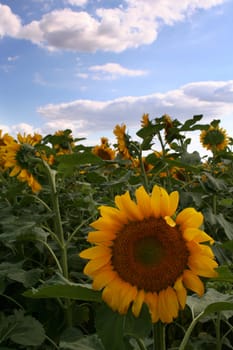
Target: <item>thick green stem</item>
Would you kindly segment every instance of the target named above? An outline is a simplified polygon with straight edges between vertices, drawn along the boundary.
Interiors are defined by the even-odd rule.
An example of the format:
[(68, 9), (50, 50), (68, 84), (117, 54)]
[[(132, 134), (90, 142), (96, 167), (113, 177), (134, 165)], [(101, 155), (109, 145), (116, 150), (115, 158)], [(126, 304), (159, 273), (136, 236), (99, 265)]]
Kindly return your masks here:
[[(56, 179), (55, 181), (56, 171), (52, 170), (46, 162), (43, 162), (48, 175), (49, 182), (51, 190), (51, 199), (53, 208), (54, 216), (54, 230), (57, 237), (60, 243), (59, 245), (60, 249), (60, 265), (62, 269), (62, 274), (67, 280), (69, 279), (68, 262), (67, 251), (67, 247), (64, 235), (61, 217), (60, 211), (59, 200), (57, 191), (56, 186)], [(68, 326), (72, 327), (72, 317), (71, 300), (66, 298), (65, 303), (65, 308), (67, 323)]]
[(165, 326), (162, 322), (158, 321), (160, 322), (154, 323), (153, 328), (153, 335), (154, 341), (153, 350), (166, 350), (166, 346), (165, 331)]

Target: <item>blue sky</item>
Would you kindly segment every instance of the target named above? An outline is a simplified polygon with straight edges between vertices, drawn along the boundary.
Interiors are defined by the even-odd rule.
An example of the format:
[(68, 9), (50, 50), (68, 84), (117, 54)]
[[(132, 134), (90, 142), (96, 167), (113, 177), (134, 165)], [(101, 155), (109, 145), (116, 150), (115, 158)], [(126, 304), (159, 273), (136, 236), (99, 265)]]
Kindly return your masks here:
[(113, 129), (116, 124), (126, 123), (130, 135), (140, 127), (140, 120), (143, 113), (149, 113), (151, 118), (159, 117), (165, 113), (182, 121), (191, 117), (195, 114), (204, 114), (204, 122), (214, 119), (221, 119), (221, 126), (227, 129), (229, 135), (233, 137), (233, 56), (232, 33), (233, 0), (227, 0), (52, 0), (0, 0), (0, 129), (10, 133), (38, 131), (44, 135), (61, 129), (71, 128), (75, 137), (86, 137), (90, 144), (97, 143), (102, 135), (111, 138)]

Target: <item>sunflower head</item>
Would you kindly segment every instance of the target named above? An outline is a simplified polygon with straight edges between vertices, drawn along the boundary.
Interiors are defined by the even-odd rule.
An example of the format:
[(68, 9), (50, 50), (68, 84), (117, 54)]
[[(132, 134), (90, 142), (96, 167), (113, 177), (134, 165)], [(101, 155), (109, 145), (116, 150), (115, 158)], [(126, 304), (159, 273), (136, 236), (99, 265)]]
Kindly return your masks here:
[(150, 122), (149, 118), (149, 114), (143, 114), (142, 118), (141, 119), (141, 126), (142, 128), (145, 127), (149, 126)]
[(200, 141), (203, 147), (207, 149), (207, 150), (216, 151), (220, 151), (224, 150), (228, 146), (229, 140), (225, 129), (219, 127), (219, 123), (212, 123), (208, 129), (206, 130), (202, 130), (201, 134), (200, 135)]
[(56, 150), (56, 154), (59, 155), (68, 154), (72, 153), (72, 151), (75, 146), (74, 140), (71, 134), (71, 130), (67, 129), (68, 130), (60, 130), (56, 131), (53, 138), (55, 141), (53, 144), (54, 149)]
[(92, 149), (92, 153), (96, 155), (104, 160), (113, 160), (115, 157), (115, 151), (109, 146), (108, 139), (104, 137), (102, 137), (101, 140), (101, 145), (97, 145)]
[(176, 191), (169, 195), (163, 187), (155, 186), (149, 195), (142, 186), (135, 191), (135, 200), (131, 199), (129, 192), (115, 197), (116, 207), (100, 206), (100, 218), (91, 224), (95, 231), (91, 231), (88, 236), (88, 240), (93, 246), (80, 253), (81, 257), (90, 260), (84, 268), (84, 273), (93, 278), (93, 289), (102, 290), (102, 298), (113, 310), (125, 315), (130, 307), (136, 318), (139, 314), (143, 303), (147, 304), (151, 315), (152, 323), (160, 320), (165, 323), (171, 323), (178, 315), (179, 309), (184, 309), (186, 302), (187, 290), (189, 289), (195, 292), (200, 296), (204, 294), (204, 285), (200, 277), (215, 277), (217, 264), (210, 246), (214, 240), (200, 228), (203, 221), (203, 216), (193, 208), (186, 208), (176, 215), (179, 197)]
[(132, 159), (132, 157), (129, 150), (130, 142), (130, 138), (128, 134), (126, 132), (126, 125), (124, 124), (120, 125), (116, 125), (113, 131), (117, 139), (117, 145), (119, 152), (125, 160), (126, 159)]
[(38, 192), (41, 188), (41, 186), (38, 182), (35, 177), (35, 162), (32, 160), (38, 159), (38, 154), (37, 150), (35, 146), (41, 142), (42, 137), (38, 134), (30, 135), (31, 134), (25, 135), (27, 134), (21, 135), (20, 132), (17, 136), (17, 140), (10, 139), (7, 143), (5, 147), (5, 161), (4, 165), (5, 169), (11, 169), (10, 176), (17, 176), (18, 180), (22, 182), (27, 182), (34, 192)]

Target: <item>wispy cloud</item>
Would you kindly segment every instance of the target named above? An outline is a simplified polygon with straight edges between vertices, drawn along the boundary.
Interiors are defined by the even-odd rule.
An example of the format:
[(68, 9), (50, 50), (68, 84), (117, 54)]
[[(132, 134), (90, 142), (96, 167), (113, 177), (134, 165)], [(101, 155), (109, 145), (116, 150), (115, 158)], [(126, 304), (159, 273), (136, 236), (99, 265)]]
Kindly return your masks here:
[(148, 113), (153, 117), (157, 117), (166, 113), (170, 114), (173, 118), (184, 120), (191, 117), (195, 114), (202, 114), (207, 118), (211, 119), (216, 118), (221, 118), (226, 115), (233, 114), (233, 80), (228, 81), (213, 81), (189, 83), (175, 90), (171, 90), (164, 93), (155, 93), (148, 95), (135, 97), (129, 96), (106, 101), (84, 100), (77, 100), (70, 102), (66, 102), (59, 104), (51, 104), (39, 107), (37, 112), (45, 118), (45, 126), (48, 122), (50, 127), (56, 128), (58, 120), (62, 121), (63, 126), (69, 127), (71, 125), (79, 123), (79, 131), (89, 135), (96, 132), (103, 132), (106, 130), (111, 130), (118, 123), (126, 122), (129, 127), (133, 128), (137, 125), (143, 113)]
[(7, 61), (10, 62), (14, 62), (19, 59), (19, 56), (9, 56), (8, 58), (7, 56)]
[[(52, 50), (67, 50), (93, 52), (100, 50), (104, 51), (121, 52), (129, 48), (136, 48), (142, 45), (147, 45), (152, 43), (156, 40), (160, 26), (164, 24), (171, 25), (183, 20), (194, 13), (197, 9), (207, 9), (225, 2), (227, 0), (202, 0), (198, 1), (194, 0), (177, 0), (176, 2), (160, 0), (153, 2), (150, 0), (125, 0), (125, 6), (109, 8), (96, 8), (95, 13), (91, 14), (87, 12), (68, 8), (54, 10), (43, 15), (40, 20), (36, 20), (24, 25), (19, 17), (12, 12), (9, 6), (0, 4), (0, 36), (8, 35), (15, 38), (31, 40), (34, 43)], [(84, 5), (85, 0), (66, 0), (70, 3)]]
[(146, 75), (148, 72), (144, 70), (138, 70), (126, 68), (116, 63), (106, 63), (108, 64), (101, 65), (97, 65), (89, 67), (89, 71), (96, 73), (95, 75), (94, 73), (93, 79), (102, 80), (100, 79), (105, 79), (109, 80), (116, 79), (120, 77), (126, 77), (124, 76), (131, 77), (136, 77)]

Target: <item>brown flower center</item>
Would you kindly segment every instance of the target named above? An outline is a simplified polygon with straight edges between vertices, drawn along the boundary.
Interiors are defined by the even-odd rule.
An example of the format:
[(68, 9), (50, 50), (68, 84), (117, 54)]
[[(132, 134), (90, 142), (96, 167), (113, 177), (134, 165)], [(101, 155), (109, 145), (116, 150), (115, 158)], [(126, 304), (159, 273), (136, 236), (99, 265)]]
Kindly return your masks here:
[(169, 226), (163, 218), (158, 219), (151, 217), (151, 218), (136, 222), (131, 222), (126, 225), (119, 231), (112, 247), (112, 265), (122, 279), (138, 288), (146, 291), (157, 292), (170, 286), (173, 286), (178, 277), (182, 274), (187, 265), (189, 252), (182, 234), (177, 226), (173, 227)]

